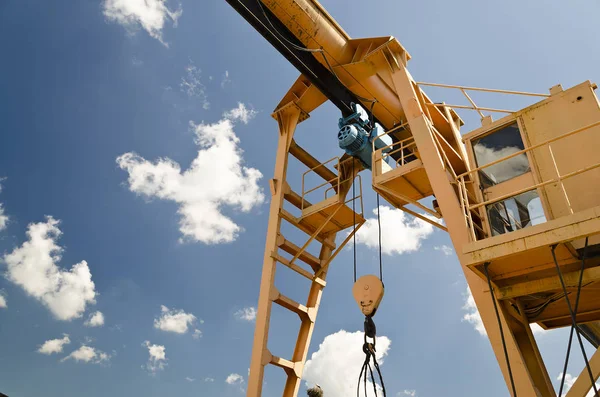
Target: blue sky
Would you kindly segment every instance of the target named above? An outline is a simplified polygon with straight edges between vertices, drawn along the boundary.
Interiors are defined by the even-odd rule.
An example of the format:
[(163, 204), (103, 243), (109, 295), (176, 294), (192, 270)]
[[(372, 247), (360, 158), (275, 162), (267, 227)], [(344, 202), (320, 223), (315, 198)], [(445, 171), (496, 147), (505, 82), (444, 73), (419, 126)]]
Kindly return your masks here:
[[(7, 0), (0, 4), (0, 41), (4, 55), (0, 64), (2, 137), (0, 143), (0, 326), (0, 392), (19, 397), (132, 396), (241, 396), (245, 387), (253, 334), (252, 308), (256, 306), (268, 211), (268, 179), (272, 173), (277, 132), (269, 113), (299, 74), (224, 2), (111, 0), (105, 1), (50, 2)], [(560, 82), (565, 87), (600, 78), (597, 21), (600, 4), (581, 1), (522, 2), (510, 0), (492, 5), (474, 1), (380, 1), (368, 8), (363, 1), (323, 1), (324, 5), (353, 38), (395, 35), (412, 54), (409, 69), (416, 80), (540, 92)], [(379, 334), (391, 340), (382, 368), (390, 396), (504, 396), (509, 395), (486, 337), (476, 330), (476, 316), (468, 308), (464, 278), (445, 233), (428, 228), (397, 212), (390, 212), (383, 230), (390, 230), (384, 264), (386, 295), (376, 318)], [(362, 319), (351, 296), (352, 278), (351, 251), (343, 251), (332, 265), (309, 355), (318, 352), (306, 377), (325, 383), (318, 376), (354, 383), (352, 360), (332, 360), (362, 327)], [(323, 142), (310, 150), (323, 161), (340, 153), (335, 140), (339, 111), (326, 104), (297, 130), (300, 143)], [(299, 322), (274, 309), (270, 350), (284, 357), (290, 355)], [(561, 373), (567, 334), (561, 330), (538, 334), (539, 344), (553, 380)], [(367, 228), (357, 246), (360, 274), (375, 272), (378, 254), (368, 243), (374, 228)], [(306, 292), (293, 276), (281, 271), (276, 280), (282, 291), (300, 302)], [(284, 378), (278, 369), (268, 368), (263, 396), (279, 396)], [(476, 96), (485, 105), (516, 109), (531, 102), (509, 98)], [(365, 211), (372, 217), (375, 195), (365, 188)], [(576, 377), (583, 364), (575, 352), (569, 372)], [(450, 93), (428, 90), (436, 100), (457, 101)], [(477, 126), (476, 117), (466, 114), (465, 132)], [(351, 366), (331, 368), (337, 361)], [(333, 385), (328, 396), (337, 397)]]

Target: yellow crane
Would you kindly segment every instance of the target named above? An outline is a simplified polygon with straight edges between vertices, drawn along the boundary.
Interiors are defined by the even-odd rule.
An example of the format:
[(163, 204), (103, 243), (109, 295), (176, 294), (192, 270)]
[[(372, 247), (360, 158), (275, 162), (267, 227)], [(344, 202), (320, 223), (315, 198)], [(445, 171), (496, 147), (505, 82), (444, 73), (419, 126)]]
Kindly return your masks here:
[[(297, 396), (329, 265), (364, 222), (362, 199), (363, 170), (371, 169), (371, 187), (393, 206), (448, 232), (451, 239), (511, 395), (548, 397), (556, 395), (529, 324), (538, 323), (544, 330), (570, 326), (576, 339), (585, 338), (598, 349), (600, 338), (600, 294), (597, 289), (600, 276), (600, 105), (594, 91), (597, 85), (587, 81), (565, 90), (558, 84), (543, 94), (415, 82), (408, 70), (409, 53), (394, 36), (352, 39), (316, 0), (226, 0), (230, 5), (302, 73), (272, 112), (279, 129), (274, 175), (270, 182), (271, 200), (247, 396), (260, 397), (266, 365), (281, 367), (286, 375), (283, 397)], [(295, 128), (329, 99), (341, 112), (337, 135), (342, 155), (322, 162), (294, 140)], [(301, 321), (292, 357), (278, 357), (268, 347), (271, 310), (274, 303), (298, 315)], [(517, 111), (477, 106), (469, 94), (473, 90), (534, 97), (537, 103)], [(309, 281), (310, 287), (305, 302), (296, 302), (274, 286), (275, 270), (283, 265)], [(584, 397), (600, 374), (600, 351), (596, 351), (566, 396)], [(471, 105), (463, 106), (434, 102), (422, 89), (427, 85), (461, 91)], [(471, 109), (481, 115), (481, 125), (463, 136), (459, 129), (465, 124), (454, 109)], [(293, 157), (306, 168), (304, 173), (288, 173), (288, 161)], [(282, 225), (300, 232), (284, 235)], [(346, 237), (336, 245), (336, 236), (342, 231)], [(495, 120), (483, 112), (503, 115)]]

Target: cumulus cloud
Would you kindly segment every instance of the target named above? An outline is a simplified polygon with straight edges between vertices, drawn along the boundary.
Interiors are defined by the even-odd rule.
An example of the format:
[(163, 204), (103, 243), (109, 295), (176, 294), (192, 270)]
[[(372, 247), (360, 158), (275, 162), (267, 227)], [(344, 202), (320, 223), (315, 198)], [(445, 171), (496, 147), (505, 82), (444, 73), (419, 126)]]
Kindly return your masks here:
[(62, 248), (55, 243), (62, 233), (58, 227), (59, 222), (49, 215), (44, 222), (29, 224), (27, 232), (28, 240), (8, 254), (3, 257), (4, 261), (7, 265), (7, 279), (20, 286), (30, 295), (34, 297), (47, 306), (56, 318), (62, 320), (70, 320), (81, 317), (88, 304), (95, 304), (96, 291), (90, 270), (86, 261), (82, 261), (76, 264), (69, 270), (62, 270), (56, 265), (61, 259)]
[(50, 355), (56, 353), (62, 353), (64, 346), (71, 343), (69, 335), (63, 333), (63, 338), (59, 339), (54, 339), (45, 341), (38, 349), (37, 352), (43, 354)]
[(95, 348), (86, 345), (82, 345), (81, 347), (62, 359), (61, 362), (71, 359), (77, 362), (100, 364), (109, 361), (110, 355)]
[[(2, 203), (0, 203), (0, 231), (4, 230), (6, 228), (8, 221), (8, 217), (5, 213), (5, 211)], [(0, 183), (0, 192), (2, 191), (2, 186)], [(0, 182), (2, 181), (2, 178), (0, 178)]]
[(163, 370), (167, 363), (166, 355), (165, 346), (160, 345), (152, 344), (148, 341), (143, 342), (143, 346), (147, 347), (149, 354), (149, 358), (147, 364), (143, 368), (147, 369), (151, 374), (155, 374), (158, 371)]
[(168, 47), (168, 43), (164, 42), (162, 32), (165, 25), (170, 19), (176, 27), (178, 18), (182, 15), (182, 9), (173, 10), (168, 8), (166, 4), (166, 0), (105, 0), (103, 3), (103, 13), (108, 20), (119, 23), (131, 32), (140, 26), (152, 37), (158, 40), (164, 45)]
[(186, 93), (189, 98), (195, 98), (199, 99), (202, 104), (202, 107), (206, 110), (210, 108), (210, 102), (208, 101), (208, 97), (206, 93), (206, 88), (201, 80), (201, 70), (195, 66), (191, 61), (190, 64), (186, 66), (185, 71), (185, 75), (181, 78), (180, 88), (182, 92)]
[(256, 308), (252, 307), (246, 307), (235, 312), (234, 315), (237, 319), (251, 322), (256, 320)]
[(160, 159), (153, 163), (133, 153), (125, 153), (117, 158), (117, 164), (129, 174), (128, 183), (131, 191), (146, 197), (174, 201), (179, 204), (180, 230), (184, 239), (193, 240), (209, 244), (227, 243), (234, 241), (242, 230), (233, 220), (222, 213), (222, 206), (228, 206), (247, 212), (264, 201), (264, 194), (258, 183), (263, 175), (256, 169), (243, 166), (242, 152), (239, 146), (239, 140), (234, 131), (234, 124), (238, 121), (246, 123), (254, 116), (254, 112), (241, 103), (238, 107), (224, 114), (221, 120), (213, 124), (191, 125), (196, 135), (196, 142), (200, 147), (197, 156), (188, 169), (182, 172), (179, 164), (168, 158)]
[[(310, 385), (319, 384), (325, 396), (330, 397), (348, 397), (356, 394), (356, 384), (365, 356), (362, 350), (362, 346), (364, 342), (364, 332), (351, 333), (344, 330), (327, 336), (316, 351), (306, 363), (303, 375), (303, 379)], [(382, 365), (391, 345), (390, 339), (384, 336), (378, 336), (376, 343), (376, 356), (378, 363)], [(368, 392), (370, 397), (374, 395), (372, 385), (369, 381)]]
[(465, 295), (464, 293), (465, 301), (464, 305), (462, 308), (465, 313), (463, 316), (463, 321), (466, 321), (472, 324), (478, 333), (483, 336), (487, 336), (480, 314), (475, 303), (474, 298), (469, 287), (468, 286)]
[(7, 300), (5, 296), (3, 295), (1, 291), (0, 292), (0, 308), (7, 308)]
[(213, 378), (209, 377), (205, 377), (204, 380), (204, 382), (213, 382), (216, 380)]
[(233, 373), (229, 375), (228, 376), (225, 381), (226, 383), (231, 385), (240, 384), (244, 383), (244, 377), (236, 373)]
[(232, 374), (228, 375), (225, 381), (228, 384), (234, 386), (238, 386), (241, 392), (245, 391), (244, 386), (245, 388), (245, 381), (243, 376), (236, 373), (230, 373)]
[[(387, 255), (400, 254), (416, 251), (420, 248), (422, 241), (434, 232), (434, 226), (426, 222), (408, 215), (398, 209), (393, 209), (387, 206), (380, 206), (381, 224), (381, 237), (382, 253)], [(365, 245), (370, 248), (378, 248), (378, 225), (377, 218), (368, 218), (356, 234), (356, 242)], [(377, 214), (377, 209), (374, 209), (372, 213)]]
[(186, 313), (182, 310), (175, 309), (171, 309), (161, 304), (161, 314), (158, 318), (154, 320), (154, 327), (161, 330), (181, 334), (187, 333), (189, 327), (193, 325), (197, 317), (190, 313)]
[(442, 246), (436, 246), (433, 248), (437, 251), (441, 251), (444, 255), (449, 256), (451, 256), (454, 252), (453, 248), (449, 246), (445, 245), (440, 245)]
[(91, 313), (88, 319), (84, 324), (85, 326), (90, 327), (99, 327), (104, 325), (104, 316), (102, 312), (98, 311), (94, 312), (96, 313)]
[(195, 379), (190, 377), (186, 377), (185, 380), (187, 380), (189, 382), (194, 382), (195, 380)]

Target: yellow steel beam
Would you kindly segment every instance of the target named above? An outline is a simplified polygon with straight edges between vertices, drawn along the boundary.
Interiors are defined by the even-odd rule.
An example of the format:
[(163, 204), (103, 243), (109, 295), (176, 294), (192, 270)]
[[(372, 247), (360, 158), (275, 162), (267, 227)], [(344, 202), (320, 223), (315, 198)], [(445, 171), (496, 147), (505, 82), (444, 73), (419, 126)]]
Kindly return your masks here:
[[(590, 390), (592, 389), (592, 385), (586, 368), (584, 367), (582, 371), (575, 382), (571, 387), (567, 393), (565, 397), (585, 397)], [(589, 362), (592, 372), (593, 378), (597, 381), (600, 376), (600, 347), (590, 359)]]
[[(514, 284), (504, 287), (498, 289), (497, 298), (501, 300), (514, 298), (522, 296), (561, 289), (560, 281), (556, 276)], [(585, 269), (583, 273), (582, 285), (584, 286), (590, 283), (600, 280), (600, 267), (591, 268)], [(579, 284), (580, 271), (574, 271), (572, 272), (564, 273), (563, 276), (566, 287), (575, 287)]]

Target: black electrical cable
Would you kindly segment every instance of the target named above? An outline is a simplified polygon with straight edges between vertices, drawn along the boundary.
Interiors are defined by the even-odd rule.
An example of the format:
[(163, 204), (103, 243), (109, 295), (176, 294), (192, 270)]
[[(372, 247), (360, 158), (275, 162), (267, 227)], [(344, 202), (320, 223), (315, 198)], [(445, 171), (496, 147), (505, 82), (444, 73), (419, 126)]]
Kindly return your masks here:
[(354, 277), (354, 281), (356, 284), (357, 276), (357, 271), (356, 248), (356, 223), (355, 200), (356, 200), (355, 193), (355, 160), (356, 159), (352, 158), (352, 192), (353, 196), (352, 200), (353, 220), (353, 259)]
[[(598, 391), (595, 383), (595, 379), (592, 372), (583, 343), (579, 329), (576, 319), (576, 315), (571, 305), (570, 300), (568, 296), (566, 286), (557, 260), (555, 251), (556, 245), (551, 246), (551, 251), (555, 265), (559, 278), (563, 292), (565, 295), (565, 299), (571, 317), (572, 325), (577, 336), (580, 347), (586, 366), (587, 371), (591, 381), (596, 397), (599, 397)], [(566, 371), (563, 371), (563, 379), (564, 381)], [(580, 281), (582, 276), (582, 272), (580, 275)], [(561, 387), (562, 390), (562, 384)]]
[(261, 0), (256, 0), (265, 18), (266, 19), (273, 30), (274, 34), (275, 33), (283, 40), (291, 46), (296, 49), (300, 51), (311, 52), (323, 52), (323, 48), (317, 49), (311, 49), (304, 47), (299, 46), (289, 40), (277, 30), (277, 29), (273, 24), (267, 14), (264, 8)]
[(383, 397), (386, 397), (386, 391), (383, 379), (379, 365), (377, 361), (376, 360), (375, 356), (373, 356), (374, 365), (378, 373), (380, 379), (383, 395)]
[[(571, 326), (569, 338), (565, 360), (562, 374), (562, 378), (559, 390), (559, 396), (562, 396), (562, 392), (564, 385), (565, 380), (570, 356), (570, 352), (572, 344), (573, 333), (575, 329), (573, 326)], [(585, 265), (586, 253), (588, 245), (588, 239), (586, 236), (585, 244), (583, 252), (579, 279), (578, 283), (578, 287), (574, 311), (577, 314), (583, 275), (584, 267)]]
[(383, 284), (382, 267), (382, 237), (381, 228), (380, 207), (380, 196), (378, 192), (377, 194), (377, 211), (378, 229), (378, 233), (379, 255), (379, 267), (380, 279)]
[(505, 339), (502, 325), (500, 316), (491, 281), (488, 271), (489, 262), (484, 263), (484, 271), (486, 276), (491, 298), (492, 299), (495, 312), (497, 319), (498, 324), (505, 357), (508, 371), (513, 394), (513, 397), (517, 397), (516, 389), (513, 376), (509, 358)]

